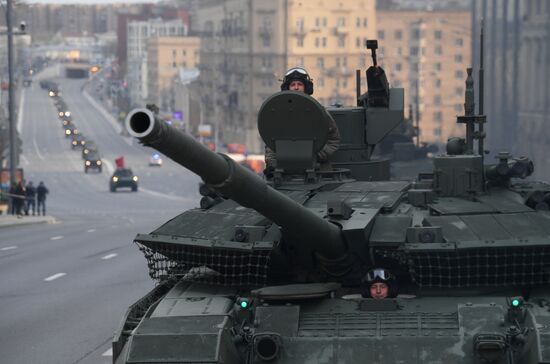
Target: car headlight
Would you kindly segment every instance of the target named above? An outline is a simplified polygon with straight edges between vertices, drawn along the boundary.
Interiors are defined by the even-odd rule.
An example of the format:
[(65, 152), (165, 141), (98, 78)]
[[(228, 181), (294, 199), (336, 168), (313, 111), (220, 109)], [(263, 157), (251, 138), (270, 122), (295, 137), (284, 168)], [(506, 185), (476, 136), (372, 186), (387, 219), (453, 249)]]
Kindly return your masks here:
[(133, 178), (133, 181), (137, 182), (138, 181), (138, 177), (137, 176), (133, 176), (132, 180)]
[(115, 176), (112, 178), (113, 182), (117, 182), (118, 181), (118, 177)]
[(87, 161), (85, 162), (86, 166), (90, 166), (91, 164), (91, 162), (89, 161)]
[(102, 164), (101, 160), (99, 160), (96, 162), (97, 165), (101, 165)]

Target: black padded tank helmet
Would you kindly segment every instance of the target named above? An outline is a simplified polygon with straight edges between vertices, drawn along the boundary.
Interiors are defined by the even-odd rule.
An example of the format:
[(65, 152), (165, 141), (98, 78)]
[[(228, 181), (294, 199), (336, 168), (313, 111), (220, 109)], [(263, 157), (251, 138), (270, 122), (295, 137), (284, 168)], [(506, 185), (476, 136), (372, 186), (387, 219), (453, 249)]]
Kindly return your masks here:
[(282, 82), (281, 87), (281, 91), (288, 91), (292, 81), (301, 81), (304, 85), (304, 92), (309, 95), (312, 95), (314, 91), (314, 88), (312, 80), (307, 72), (304, 68), (300, 67), (295, 67), (288, 70), (285, 75)]

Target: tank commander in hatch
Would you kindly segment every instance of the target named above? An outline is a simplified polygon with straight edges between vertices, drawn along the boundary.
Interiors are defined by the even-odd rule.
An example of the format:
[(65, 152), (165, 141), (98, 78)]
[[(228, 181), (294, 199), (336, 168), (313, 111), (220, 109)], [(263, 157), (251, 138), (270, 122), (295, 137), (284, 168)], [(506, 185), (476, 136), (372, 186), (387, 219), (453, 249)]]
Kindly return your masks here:
[(362, 296), (366, 298), (382, 299), (387, 298), (392, 298), (397, 296), (397, 290), (395, 277), (388, 270), (381, 268), (376, 268), (369, 271), (363, 279)]
[[(306, 93), (308, 95), (312, 95), (314, 91), (314, 87), (313, 82), (306, 70), (300, 67), (294, 67), (287, 71), (283, 79), (281, 86), (281, 91), (297, 91)], [(339, 148), (341, 137), (336, 123), (331, 119), (332, 121), (329, 127), (328, 139), (325, 145), (317, 154), (317, 160), (321, 165), (321, 170), (331, 170), (330, 159), (331, 155)], [(266, 171), (272, 171), (276, 165), (276, 153), (266, 146), (265, 153)]]

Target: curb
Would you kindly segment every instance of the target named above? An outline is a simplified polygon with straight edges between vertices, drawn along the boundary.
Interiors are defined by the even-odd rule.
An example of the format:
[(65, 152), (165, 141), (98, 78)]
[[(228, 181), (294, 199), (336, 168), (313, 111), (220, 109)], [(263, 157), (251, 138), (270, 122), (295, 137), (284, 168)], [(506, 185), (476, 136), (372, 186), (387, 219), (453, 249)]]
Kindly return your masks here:
[(55, 217), (51, 216), (46, 216), (42, 218), (35, 218), (27, 216), (23, 216), (22, 218), (12, 217), (11, 215), (8, 217), (0, 217), (0, 229), (2, 228), (9, 227), (26, 225), (41, 224), (55, 224), (59, 222)]

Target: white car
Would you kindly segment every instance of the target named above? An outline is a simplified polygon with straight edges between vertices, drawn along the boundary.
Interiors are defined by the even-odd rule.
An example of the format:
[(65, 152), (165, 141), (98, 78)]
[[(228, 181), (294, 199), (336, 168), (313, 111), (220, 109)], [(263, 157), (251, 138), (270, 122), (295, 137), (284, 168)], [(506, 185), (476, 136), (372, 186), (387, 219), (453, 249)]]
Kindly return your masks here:
[(149, 166), (162, 166), (163, 162), (163, 161), (159, 153), (154, 153), (149, 159)]

